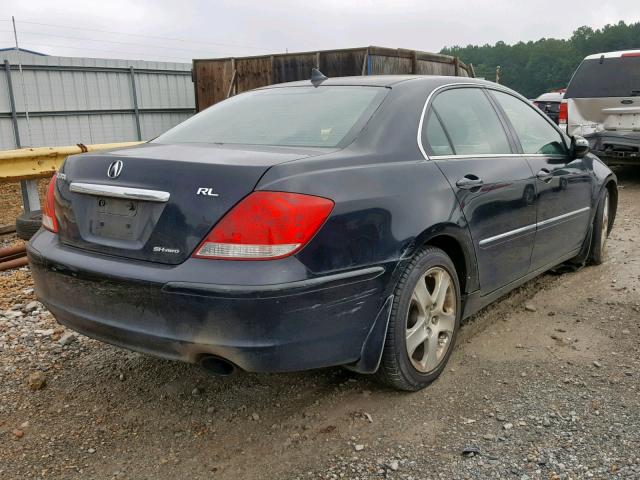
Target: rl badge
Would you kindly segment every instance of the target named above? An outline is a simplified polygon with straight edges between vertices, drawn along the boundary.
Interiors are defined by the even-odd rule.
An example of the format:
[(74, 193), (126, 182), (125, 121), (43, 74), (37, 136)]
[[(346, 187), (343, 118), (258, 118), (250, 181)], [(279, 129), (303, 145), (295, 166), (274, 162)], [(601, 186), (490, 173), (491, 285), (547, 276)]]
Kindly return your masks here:
[(199, 195), (209, 196), (214, 197), (218, 197), (219, 195), (220, 194), (216, 193), (213, 192), (213, 188), (209, 187), (199, 187), (196, 194)]

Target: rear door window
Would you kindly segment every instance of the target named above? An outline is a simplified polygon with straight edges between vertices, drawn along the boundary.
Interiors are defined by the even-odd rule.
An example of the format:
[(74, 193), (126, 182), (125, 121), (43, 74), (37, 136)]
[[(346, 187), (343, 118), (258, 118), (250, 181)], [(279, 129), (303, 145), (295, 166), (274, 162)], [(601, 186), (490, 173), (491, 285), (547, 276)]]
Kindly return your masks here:
[(423, 136), (423, 141), (428, 147), (429, 153), (434, 156), (453, 155), (454, 152), (444, 130), (440, 121), (433, 110), (429, 114)]
[(521, 100), (507, 93), (496, 91), (491, 91), (491, 94), (495, 97), (513, 126), (520, 141), (524, 154), (566, 155), (567, 151), (560, 133), (533, 107)]
[(564, 98), (584, 98), (617, 97), (640, 96), (640, 56), (628, 56), (613, 58), (591, 59), (583, 61), (574, 74), (569, 84)]
[[(480, 88), (455, 88), (438, 94), (432, 103), (432, 110), (437, 113), (437, 118), (439, 117), (451, 143), (454, 154), (459, 155), (479, 155), (508, 154), (512, 153), (507, 136), (498, 116), (486, 95)], [(443, 145), (430, 146), (436, 156), (436, 150)], [(434, 126), (434, 132), (438, 128)]]

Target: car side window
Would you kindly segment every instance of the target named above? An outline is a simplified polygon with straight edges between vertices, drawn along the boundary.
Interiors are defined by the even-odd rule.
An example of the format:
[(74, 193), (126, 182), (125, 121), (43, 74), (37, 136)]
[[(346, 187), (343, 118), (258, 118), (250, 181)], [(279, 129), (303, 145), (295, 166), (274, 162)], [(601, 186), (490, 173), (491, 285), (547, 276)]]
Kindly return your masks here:
[(428, 116), (426, 126), (423, 132), (423, 143), (429, 147), (429, 153), (435, 156), (449, 155), (453, 155), (454, 153), (440, 121), (433, 111), (431, 111)]
[(437, 114), (451, 142), (455, 155), (477, 155), (508, 154), (512, 153), (507, 136), (498, 116), (486, 95), (480, 88), (455, 88), (442, 92), (436, 96), (431, 107)]
[(515, 130), (525, 154), (567, 155), (567, 149), (560, 133), (535, 110), (534, 107), (529, 105), (525, 102), (507, 93), (492, 90), (492, 94), (505, 112), (512, 125)]

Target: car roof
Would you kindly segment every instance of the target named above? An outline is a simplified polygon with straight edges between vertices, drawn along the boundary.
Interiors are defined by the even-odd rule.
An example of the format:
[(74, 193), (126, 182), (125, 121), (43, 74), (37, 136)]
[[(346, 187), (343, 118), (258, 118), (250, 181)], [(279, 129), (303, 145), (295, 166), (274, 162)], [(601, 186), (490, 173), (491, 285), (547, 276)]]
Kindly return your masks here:
[(535, 101), (560, 102), (563, 98), (565, 93), (557, 92), (548, 92), (542, 94), (535, 99)]
[[(470, 83), (482, 85), (490, 84), (495, 85), (491, 82), (468, 77), (448, 76), (420, 75), (372, 75), (370, 76), (361, 76), (331, 77), (321, 82), (321, 86), (330, 86), (334, 85), (347, 86), (367, 86), (392, 87), (408, 81), (415, 82), (422, 82), (428, 84), (432, 89), (442, 85), (454, 83)], [(311, 85), (310, 80), (304, 80), (271, 85), (261, 88), (267, 88), (297, 86), (307, 86)]]
[(640, 50), (626, 50), (624, 51), (619, 51), (599, 53), (590, 55), (584, 58), (586, 59), (584, 60), (598, 59), (602, 57), (607, 58), (617, 58), (630, 54), (634, 56), (636, 55), (640, 56)]

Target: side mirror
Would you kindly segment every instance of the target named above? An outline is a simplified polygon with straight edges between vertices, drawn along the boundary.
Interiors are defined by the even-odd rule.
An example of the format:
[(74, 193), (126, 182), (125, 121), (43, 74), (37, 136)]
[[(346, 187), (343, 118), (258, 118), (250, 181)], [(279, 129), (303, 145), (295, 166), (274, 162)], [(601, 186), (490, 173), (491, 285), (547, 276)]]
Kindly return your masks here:
[(572, 143), (571, 147), (572, 153), (573, 158), (577, 159), (582, 158), (587, 155), (590, 151), (590, 145), (587, 139), (581, 136), (576, 135), (572, 137)]

